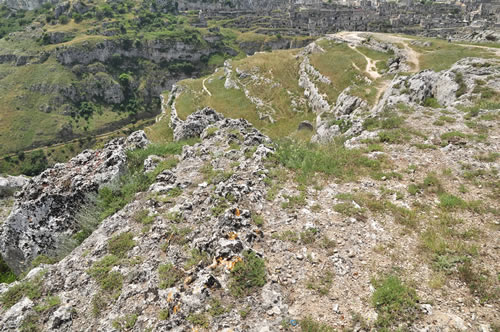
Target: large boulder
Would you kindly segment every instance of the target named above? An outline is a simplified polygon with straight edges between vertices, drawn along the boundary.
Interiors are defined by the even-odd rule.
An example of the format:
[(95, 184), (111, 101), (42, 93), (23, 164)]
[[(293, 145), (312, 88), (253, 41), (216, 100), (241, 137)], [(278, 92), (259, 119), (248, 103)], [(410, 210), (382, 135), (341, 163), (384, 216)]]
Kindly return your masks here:
[(200, 135), (207, 126), (223, 119), (223, 116), (214, 110), (209, 107), (203, 109), (189, 115), (185, 121), (180, 121), (176, 122), (174, 129), (174, 137), (175, 141), (196, 137), (199, 137)]
[(6, 177), (0, 177), (0, 198), (3, 197), (10, 196), (16, 191), (20, 189), (27, 183), (29, 179), (27, 177), (23, 176), (8, 176)]
[(29, 268), (33, 259), (39, 255), (56, 255), (62, 243), (79, 230), (79, 224), (75, 216), (87, 200), (88, 196), (97, 192), (100, 186), (114, 181), (126, 169), (126, 150), (144, 147), (149, 143), (143, 131), (133, 133), (127, 138), (120, 138), (112, 140), (101, 150), (88, 150), (84, 151), (66, 163), (56, 165), (30, 180), (18, 194), (12, 211), (0, 230), (0, 255), (17, 275)]

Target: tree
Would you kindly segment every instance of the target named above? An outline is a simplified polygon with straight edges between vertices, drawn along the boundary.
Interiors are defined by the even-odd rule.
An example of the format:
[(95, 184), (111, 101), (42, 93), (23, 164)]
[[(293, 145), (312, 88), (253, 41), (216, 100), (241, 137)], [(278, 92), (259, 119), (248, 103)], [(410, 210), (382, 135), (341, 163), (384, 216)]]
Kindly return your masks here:
[(60, 15), (58, 20), (60, 24), (66, 24), (70, 21), (69, 20), (68, 16), (64, 15)]
[(73, 18), (76, 23), (80, 23), (83, 19), (83, 16), (79, 13), (73, 13), (72, 18), (73, 16)]

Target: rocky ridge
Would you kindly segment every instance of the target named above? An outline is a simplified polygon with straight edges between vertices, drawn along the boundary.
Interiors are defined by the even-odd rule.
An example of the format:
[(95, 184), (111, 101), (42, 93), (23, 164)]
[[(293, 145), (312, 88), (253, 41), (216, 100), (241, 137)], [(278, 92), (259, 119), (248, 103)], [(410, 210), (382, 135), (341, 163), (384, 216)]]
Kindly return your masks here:
[(75, 217), (81, 207), (85, 204), (88, 195), (96, 194), (101, 185), (113, 183), (125, 170), (126, 152), (129, 149), (144, 147), (149, 143), (142, 130), (128, 137), (112, 140), (101, 151), (86, 150), (65, 164), (58, 164), (39, 175), (30, 179), (16, 195), (16, 201), (11, 213), (2, 225), (0, 236), (0, 252), (3, 258), (16, 274), (22, 273), (31, 266), (32, 260), (39, 255), (56, 256), (66, 241), (79, 230), (79, 225), (75, 221)]
[[(268, 171), (263, 167), (263, 160), (273, 152), (269, 139), (244, 120), (224, 119), (212, 110), (206, 108), (184, 122), (182, 128), (187, 131), (179, 137), (190, 137), (194, 128), (205, 127), (201, 134), (202, 143), (184, 147), (179, 163), (174, 169), (163, 171), (148, 191), (139, 195), (135, 201), (116, 214), (103, 221), (97, 230), (74, 251), (59, 263), (32, 270), (26, 279), (33, 279), (43, 268), (43, 293), (56, 295), (62, 300), (60, 308), (38, 322), (47, 330), (114, 330), (112, 322), (127, 314), (137, 314), (134, 330), (153, 329), (157, 331), (183, 331), (197, 324), (189, 319), (193, 314), (202, 313), (231, 287), (230, 270), (250, 252), (258, 257), (263, 255), (262, 233), (251, 219), (262, 209), (265, 191), (264, 180)], [(287, 307), (280, 286), (268, 279), (261, 291), (236, 301), (234, 308), (227, 307), (222, 314), (210, 321), (211, 331), (276, 331), (281, 321), (281, 315), (287, 315)], [(92, 311), (100, 297), (106, 297), (89, 271), (107, 256), (109, 239), (129, 233), (135, 243), (125, 255), (126, 259), (116, 264), (112, 272), (122, 276), (122, 290), (96, 318), (92, 319)], [(25, 298), (2, 314), (2, 332), (17, 329), (35, 307), (33, 301)], [(175, 281), (164, 286), (160, 266), (171, 266)], [(145, 210), (152, 222), (145, 230), (137, 220), (136, 214)], [(244, 307), (261, 307), (243, 322), (237, 309)], [(207, 182), (205, 171), (207, 167), (217, 175)], [(166, 312), (167, 320), (158, 317), (158, 311)], [(158, 184), (172, 184), (168, 189), (159, 189)], [(259, 313), (269, 313), (269, 317), (263, 320)], [(172, 196), (172, 191), (182, 191), (178, 197)], [(241, 149), (230, 149), (233, 144), (239, 144)], [(206, 116), (217, 117), (203, 122)], [(228, 166), (234, 163), (232, 170), (229, 174)], [(73, 161), (66, 166), (71, 169)]]

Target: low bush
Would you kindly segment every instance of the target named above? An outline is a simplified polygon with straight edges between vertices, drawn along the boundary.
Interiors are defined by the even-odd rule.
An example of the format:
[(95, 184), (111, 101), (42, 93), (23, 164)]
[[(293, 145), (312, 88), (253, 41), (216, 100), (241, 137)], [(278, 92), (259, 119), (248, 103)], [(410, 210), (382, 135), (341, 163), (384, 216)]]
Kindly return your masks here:
[(245, 296), (253, 292), (256, 288), (264, 286), (266, 282), (266, 269), (264, 260), (251, 251), (245, 251), (243, 254), (243, 260), (236, 263), (231, 273), (231, 277), (230, 290), (233, 295), (238, 297)]
[(412, 322), (418, 317), (417, 300), (417, 296), (415, 290), (405, 285), (397, 276), (391, 275), (372, 282), (376, 289), (372, 296), (372, 303), (378, 314), (376, 325), (381, 328), (389, 328), (398, 326), (401, 323)]

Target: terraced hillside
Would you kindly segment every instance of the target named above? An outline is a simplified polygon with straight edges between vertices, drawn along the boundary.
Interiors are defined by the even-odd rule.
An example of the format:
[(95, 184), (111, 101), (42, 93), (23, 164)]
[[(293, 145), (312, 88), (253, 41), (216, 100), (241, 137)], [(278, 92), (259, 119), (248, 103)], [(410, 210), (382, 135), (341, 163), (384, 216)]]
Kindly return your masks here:
[(179, 14), (174, 8), (151, 9), (149, 2), (131, 1), (109, 4), (103, 1), (88, 3), (74, 1), (54, 6), (47, 4), (35, 11), (11, 10), (2, 5), (0, 13), (0, 129), (0, 172), (15, 173), (21, 170), (25, 155), (35, 148), (70, 142), (62, 152), (54, 148), (41, 150), (50, 163), (63, 161), (94, 143), (93, 137), (116, 131), (130, 124), (143, 125), (160, 113), (159, 94), (180, 79), (199, 76), (212, 70), (226, 59), (265, 49), (297, 47), (313, 39), (307, 37), (267, 36), (250, 31), (243, 33), (229, 29), (220, 29), (216, 22), (201, 24), (198, 15), (194, 13)]

